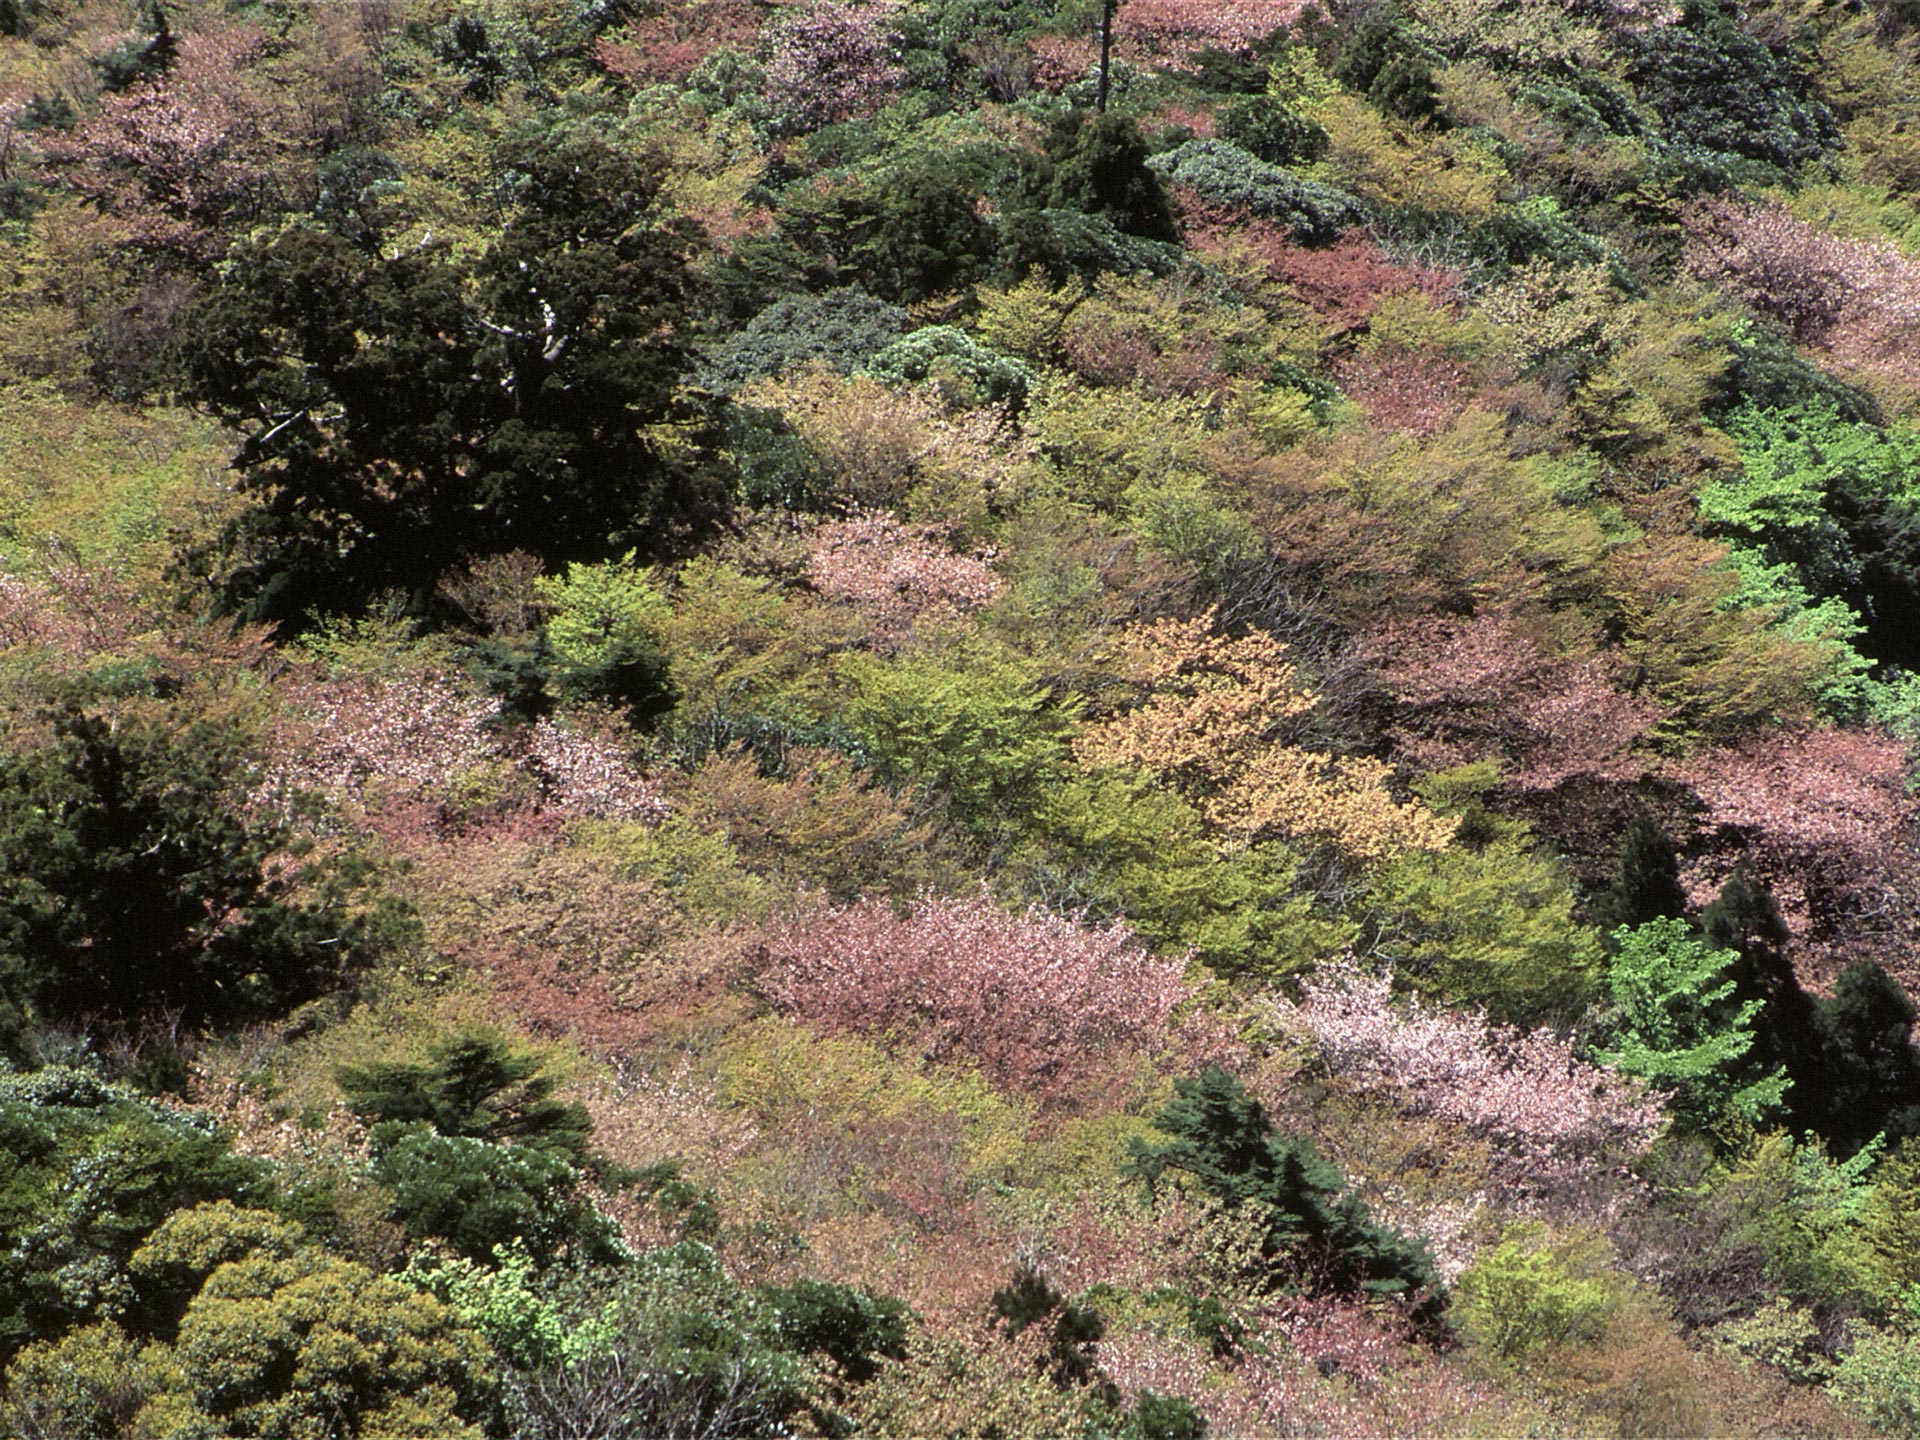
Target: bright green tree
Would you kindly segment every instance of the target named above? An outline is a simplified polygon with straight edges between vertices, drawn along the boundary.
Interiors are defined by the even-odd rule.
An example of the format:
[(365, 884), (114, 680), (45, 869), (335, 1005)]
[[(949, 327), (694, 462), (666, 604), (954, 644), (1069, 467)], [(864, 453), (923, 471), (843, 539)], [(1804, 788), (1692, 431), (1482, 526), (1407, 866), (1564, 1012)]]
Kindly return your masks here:
[(1597, 1053), (1604, 1063), (1672, 1091), (1675, 1115), (1694, 1127), (1707, 1130), (1723, 1120), (1757, 1124), (1778, 1109), (1790, 1082), (1779, 1069), (1757, 1075), (1745, 1060), (1755, 1041), (1753, 1023), (1762, 1003), (1755, 999), (1728, 1008), (1735, 989), (1736, 952), (1709, 948), (1683, 919), (1665, 917), (1613, 932), (1617, 951), (1609, 968), (1608, 987), (1616, 1014), (1614, 1047)]

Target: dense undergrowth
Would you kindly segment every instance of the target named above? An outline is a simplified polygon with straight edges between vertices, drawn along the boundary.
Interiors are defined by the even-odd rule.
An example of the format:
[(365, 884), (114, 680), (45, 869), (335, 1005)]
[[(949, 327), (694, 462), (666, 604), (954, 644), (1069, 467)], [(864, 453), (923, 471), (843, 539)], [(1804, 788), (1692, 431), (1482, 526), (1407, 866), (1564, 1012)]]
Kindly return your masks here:
[(1099, 7), (1076, 0), (0, 0), (0, 1431), (16, 1436), (960, 1436), (1920, 1434), (1920, 919), (1910, 767), (1920, 721), (1920, 13), (1906, 0), (1686, 0), (1120, 1), (1102, 74)]

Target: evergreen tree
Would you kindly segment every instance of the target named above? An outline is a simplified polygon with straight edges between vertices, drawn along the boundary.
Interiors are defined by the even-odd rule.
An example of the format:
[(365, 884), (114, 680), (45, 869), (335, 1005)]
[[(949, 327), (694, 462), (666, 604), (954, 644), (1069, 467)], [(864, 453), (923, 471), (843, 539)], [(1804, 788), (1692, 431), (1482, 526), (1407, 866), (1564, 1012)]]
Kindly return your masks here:
[(1147, 167), (1148, 149), (1137, 125), (1129, 118), (1106, 114), (1070, 117), (1054, 132), (1048, 148), (1054, 164), (1049, 202), (1054, 206), (1106, 217), (1123, 232), (1152, 240), (1171, 241), (1177, 239), (1171, 207), (1156, 175)]
[(655, 213), (666, 166), (587, 139), (514, 149), (503, 158), (520, 179), (515, 211), (494, 243), (478, 257), (444, 242), (405, 246), (303, 226), (245, 242), (177, 328), (198, 397), (244, 433), (234, 464), (254, 505), (229, 527), (221, 556), (228, 607), (257, 620), (299, 620), (360, 608), (381, 592), (397, 591), (424, 612), (441, 574), (477, 556), (523, 549), (551, 565), (667, 551), (722, 513), (725, 491), (708, 461), (706, 418), (676, 393), (690, 358), (692, 228)]
[(1790, 1111), (1798, 1115), (1803, 1096), (1811, 1092), (1823, 1060), (1815, 1028), (1815, 1001), (1800, 985), (1784, 952), (1788, 931), (1769, 890), (1740, 869), (1727, 879), (1715, 901), (1700, 914), (1699, 927), (1706, 944), (1713, 950), (1733, 952), (1738, 958), (1726, 973), (1735, 985), (1726, 1002), (1729, 1008), (1753, 1007), (1754, 1045), (1745, 1058), (1750, 1072), (1784, 1071), (1792, 1084), (1787, 1097)]
[(553, 1099), (554, 1078), (540, 1073), (543, 1063), (538, 1055), (515, 1051), (500, 1037), (468, 1032), (432, 1045), (425, 1063), (403, 1062), (341, 1067), (336, 1076), (355, 1114), (372, 1125), (426, 1123), (440, 1136), (473, 1138), (495, 1143), (509, 1142), (550, 1151), (576, 1162), (585, 1160), (592, 1123), (583, 1105)]
[(1622, 927), (1636, 927), (1658, 919), (1684, 916), (1687, 907), (1685, 894), (1679, 882), (1677, 851), (1658, 824), (1643, 812), (1636, 815), (1624, 832), (1612, 883), (1596, 902), (1596, 922), (1605, 933), (1614, 933)]
[(1413, 1301), (1412, 1316), (1425, 1323), (1438, 1321), (1447, 1299), (1431, 1257), (1421, 1243), (1371, 1219), (1360, 1197), (1345, 1188), (1340, 1171), (1321, 1156), (1309, 1140), (1278, 1137), (1262, 1107), (1233, 1076), (1214, 1066), (1197, 1078), (1176, 1080), (1176, 1096), (1153, 1117), (1154, 1127), (1172, 1137), (1164, 1143), (1130, 1142), (1131, 1168), (1152, 1186), (1170, 1169), (1186, 1173), (1200, 1189), (1258, 1227), (1263, 1257), (1278, 1269), (1291, 1269), (1315, 1287), (1340, 1292), (1406, 1296)]
[(1891, 1142), (1920, 1134), (1920, 1054), (1910, 1038), (1917, 1011), (1903, 988), (1877, 963), (1863, 962), (1850, 967), (1837, 980), (1832, 996), (1818, 1004), (1814, 1025), (1822, 1062), (1794, 1116), (1795, 1121), (1823, 1134), (1836, 1155), (1852, 1155), (1876, 1135), (1884, 1133)]

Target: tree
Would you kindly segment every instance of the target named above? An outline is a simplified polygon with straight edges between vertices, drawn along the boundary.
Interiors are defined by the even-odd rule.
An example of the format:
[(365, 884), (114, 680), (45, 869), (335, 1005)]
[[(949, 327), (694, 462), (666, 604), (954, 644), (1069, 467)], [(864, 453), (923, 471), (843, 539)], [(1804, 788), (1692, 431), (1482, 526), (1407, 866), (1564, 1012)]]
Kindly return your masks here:
[(1125, 687), (1141, 695), (1139, 703), (1087, 727), (1073, 744), (1082, 765), (1139, 771), (1187, 798), (1215, 829), (1224, 850), (1273, 837), (1313, 837), (1338, 853), (1364, 861), (1388, 860), (1414, 851), (1444, 849), (1456, 826), (1415, 802), (1395, 802), (1387, 787), (1388, 767), (1370, 758), (1325, 756), (1285, 742), (1277, 732), (1289, 720), (1309, 712), (1318, 698), (1298, 681), (1296, 668), (1273, 636), (1257, 630), (1236, 638), (1212, 633), (1215, 616), (1211, 611), (1195, 619), (1129, 627), (1114, 645), (1113, 668)]
[(1668, 917), (1616, 929), (1613, 936), (1618, 949), (1609, 971), (1609, 988), (1616, 1012), (1614, 1048), (1595, 1052), (1603, 1063), (1672, 1091), (1674, 1115), (1691, 1125), (1706, 1130), (1727, 1119), (1756, 1125), (1778, 1109), (1790, 1082), (1778, 1068), (1757, 1074), (1748, 1056), (1754, 1045), (1754, 1021), (1762, 1003), (1754, 999), (1733, 1006), (1735, 952), (1712, 949), (1697, 939), (1687, 921)]
[(1262, 1106), (1228, 1073), (1214, 1066), (1198, 1077), (1175, 1080), (1175, 1097), (1151, 1118), (1154, 1128), (1171, 1137), (1160, 1144), (1137, 1139), (1129, 1143), (1129, 1167), (1152, 1187), (1169, 1169), (1185, 1173), (1202, 1192), (1257, 1227), (1263, 1256), (1274, 1268), (1273, 1281), (1280, 1284), (1289, 1271), (1314, 1289), (1404, 1298), (1412, 1318), (1428, 1325), (1439, 1322), (1447, 1294), (1423, 1244), (1371, 1219), (1360, 1196), (1345, 1188), (1341, 1173), (1307, 1141), (1277, 1136)]
[(972, 1058), (995, 1080), (1066, 1099), (1103, 1064), (1132, 1063), (1159, 1050), (1174, 1009), (1193, 993), (1181, 961), (1154, 959), (1122, 923), (1094, 929), (1034, 908), (1021, 915), (1006, 913), (984, 896), (971, 899), (928, 898), (903, 919), (881, 898), (816, 912), (771, 928), (767, 935), (767, 989), (778, 1009), (830, 1034), (849, 1030), (897, 1037), (931, 1059)]
[(1789, 172), (1839, 146), (1840, 128), (1825, 104), (1806, 98), (1807, 80), (1751, 36), (1713, 0), (1689, 0), (1680, 25), (1652, 27), (1622, 36), (1622, 46), (1629, 58), (1629, 74), (1640, 100), (1658, 113), (1675, 148), (1716, 157), (1741, 157)]
[(1852, 1155), (1881, 1133), (1893, 1142), (1920, 1134), (1920, 1053), (1910, 1040), (1917, 1010), (1903, 988), (1878, 965), (1864, 961), (1842, 972), (1831, 996), (1818, 1004), (1814, 1025), (1821, 1053), (1820, 1074), (1810, 1077), (1805, 1097), (1797, 1096), (1792, 1118), (1825, 1136), (1836, 1154)]
[(469, 1031), (434, 1044), (425, 1062), (389, 1062), (341, 1069), (336, 1075), (355, 1113), (370, 1122), (375, 1178), (391, 1190), (394, 1216), (415, 1236), (444, 1238), (457, 1253), (481, 1260), (498, 1246), (518, 1241), (543, 1266), (565, 1251), (600, 1260), (615, 1254), (613, 1229), (578, 1190), (585, 1169), (604, 1168), (587, 1149), (592, 1123), (583, 1105), (553, 1099), (554, 1078), (541, 1074), (541, 1057), (513, 1051), (500, 1037)]
[(1610, 935), (1622, 927), (1638, 927), (1660, 919), (1684, 917), (1689, 906), (1679, 881), (1677, 853), (1671, 841), (1652, 818), (1643, 812), (1636, 814), (1623, 833), (1613, 881), (1595, 904), (1596, 923)]
[(245, 737), (230, 724), (203, 718), (185, 724), (76, 709), (54, 717), (50, 738), (0, 758), (0, 1048), (19, 1049), (30, 1026), (93, 1019), (122, 1027), (157, 1009), (174, 1008), (188, 1026), (239, 1022), (283, 1009), (320, 993), (375, 947), (390, 913), (359, 916), (343, 904), (344, 868), (314, 901), (298, 897), (285, 857), (289, 836), (271, 820), (247, 811), (248, 792), (258, 773)]
[(514, 1051), (502, 1037), (470, 1031), (434, 1043), (423, 1062), (388, 1062), (340, 1068), (336, 1077), (354, 1113), (371, 1125), (426, 1123), (439, 1135), (515, 1144), (550, 1151), (575, 1161), (584, 1160), (592, 1123), (583, 1105), (553, 1099), (554, 1077), (540, 1073), (545, 1062), (537, 1054)]
[(356, 608), (389, 589), (424, 611), (438, 577), (461, 561), (520, 548), (552, 564), (670, 551), (684, 532), (712, 522), (722, 500), (713, 472), (682, 452), (705, 437), (702, 414), (677, 398), (694, 286), (687, 268), (693, 237), (685, 223), (658, 218), (664, 161), (625, 154), (595, 139), (571, 139), (510, 151), (516, 210), (486, 253), (470, 259), (443, 242), (367, 248), (318, 227), (296, 226), (238, 245), (220, 278), (180, 325), (198, 398), (244, 432), (235, 465), (254, 504), (226, 532), (228, 607), (259, 619), (295, 620)]
[(1156, 175), (1147, 167), (1148, 148), (1133, 119), (1104, 113), (1090, 117), (1076, 114), (1061, 120), (1047, 147), (1054, 164), (1048, 204), (1108, 218), (1124, 233), (1153, 240), (1172, 241), (1177, 238), (1170, 207)]

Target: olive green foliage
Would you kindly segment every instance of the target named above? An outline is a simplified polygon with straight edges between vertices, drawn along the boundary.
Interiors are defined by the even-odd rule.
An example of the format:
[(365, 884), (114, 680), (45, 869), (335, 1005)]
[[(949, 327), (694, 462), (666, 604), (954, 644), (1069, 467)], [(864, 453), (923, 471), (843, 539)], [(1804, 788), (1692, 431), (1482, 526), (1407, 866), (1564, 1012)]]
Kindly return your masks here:
[(157, 1009), (176, 1008), (189, 1025), (234, 1023), (281, 1011), (322, 991), (407, 927), (391, 906), (368, 916), (345, 904), (354, 872), (342, 864), (308, 875), (321, 884), (316, 899), (303, 898), (283, 862), (290, 837), (269, 816), (247, 806), (249, 784), (259, 774), (246, 735), (231, 722), (116, 715), (77, 708), (55, 716), (49, 736), (0, 755), (0, 1053), (19, 1052), (34, 1026), (93, 1019), (123, 1025)]
[[(178, 1384), (179, 1376), (165, 1347), (140, 1343), (112, 1321), (103, 1321), (70, 1333), (56, 1342), (39, 1342), (20, 1351), (6, 1371), (4, 1388), (0, 1388), (0, 1430), (24, 1440), (58, 1436), (63, 1440), (117, 1440), (123, 1436), (154, 1432), (143, 1426), (151, 1400)], [(189, 1429), (169, 1433), (192, 1434)]]
[(1601, 1271), (1591, 1245), (1555, 1244), (1535, 1229), (1520, 1229), (1483, 1254), (1460, 1276), (1456, 1291), (1455, 1315), (1465, 1338), (1503, 1364), (1522, 1364), (1545, 1347), (1597, 1340), (1618, 1305), (1617, 1286)]
[(1041, 680), (1038, 667), (1007, 653), (965, 647), (891, 657), (854, 656), (840, 670), (850, 689), (841, 717), (863, 754), (883, 776), (925, 784), (946, 796), (960, 814), (983, 822), (1030, 812), (1043, 801), (1047, 786), (1063, 773), (1078, 705), (1071, 699), (1056, 701)]
[(1137, 1140), (1128, 1145), (1131, 1169), (1153, 1187), (1170, 1169), (1255, 1227), (1275, 1285), (1299, 1282), (1310, 1288), (1404, 1298), (1412, 1318), (1427, 1324), (1439, 1323), (1448, 1298), (1430, 1256), (1422, 1243), (1371, 1219), (1360, 1196), (1345, 1188), (1341, 1173), (1306, 1140), (1277, 1136), (1263, 1108), (1234, 1077), (1214, 1066), (1197, 1078), (1176, 1080), (1174, 1098), (1152, 1117), (1152, 1125), (1171, 1139), (1161, 1142)]
[(1712, 1177), (1710, 1195), (1733, 1210), (1738, 1238), (1757, 1249), (1769, 1284), (1780, 1293), (1803, 1304), (1827, 1309), (1864, 1307), (1880, 1312), (1896, 1294), (1866, 1239), (1866, 1222), (1873, 1206), (1872, 1170), (1881, 1153), (1879, 1145), (1868, 1146), (1850, 1158), (1836, 1161), (1817, 1138), (1799, 1142), (1778, 1132), (1760, 1138)]
[(1920, 1435), (1920, 1308), (1903, 1316), (1904, 1324), (1888, 1327), (1857, 1324), (1850, 1334), (1850, 1347), (1836, 1368), (1831, 1388), (1841, 1401), (1865, 1419), (1877, 1434), (1908, 1440)]
[(0, 1360), (25, 1342), (53, 1340), (74, 1327), (115, 1318), (138, 1330), (162, 1326), (190, 1292), (159, 1271), (136, 1275), (128, 1266), (136, 1251), (176, 1210), (222, 1199), (255, 1205), (272, 1199), (274, 1187), (264, 1163), (231, 1153), (229, 1143), (204, 1114), (160, 1106), (83, 1071), (50, 1066), (27, 1075), (0, 1074), (0, 1218), (10, 1243), (0, 1254)]
[(1520, 838), (1499, 838), (1479, 848), (1456, 845), (1440, 851), (1411, 853), (1369, 876), (1358, 908), (1378, 950), (1394, 961), (1397, 975), (1419, 989), (1484, 1008), (1504, 1022), (1530, 1024), (1576, 1016), (1601, 988), (1601, 948), (1597, 934), (1575, 918), (1577, 898), (1562, 867)]
[(1598, 1052), (1604, 1063), (1672, 1091), (1674, 1114), (1686, 1123), (1706, 1130), (1724, 1121), (1759, 1123), (1777, 1111), (1790, 1083), (1783, 1072), (1753, 1074), (1746, 1058), (1754, 1043), (1753, 1023), (1762, 1005), (1757, 999), (1730, 1006), (1736, 983), (1729, 972), (1738, 959), (1735, 952), (1709, 949), (1682, 919), (1663, 918), (1614, 931), (1616, 951), (1609, 965), (1608, 988), (1617, 1016), (1612, 1047)]
[(182, 1393), (154, 1402), (169, 1433), (272, 1437), (318, 1436), (331, 1433), (477, 1435), (491, 1409), (493, 1388), (484, 1343), (445, 1306), (394, 1277), (375, 1274), (359, 1264), (304, 1247), (284, 1257), (261, 1253), (228, 1262), (213, 1272), (186, 1310), (172, 1354), (184, 1381)]
[(544, 640), (551, 657), (552, 680), (560, 698), (608, 701), (621, 705), (636, 722), (643, 722), (671, 707), (674, 696), (658, 630), (667, 613), (667, 603), (646, 572), (634, 566), (632, 551), (617, 561), (570, 565), (562, 575), (542, 577), (536, 588), (553, 611), (544, 628)]

